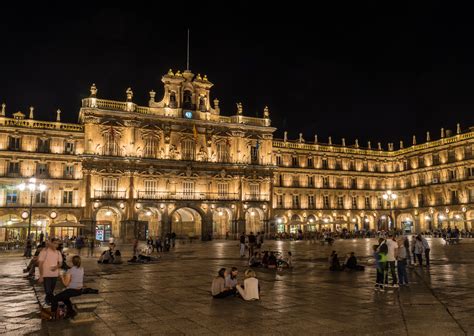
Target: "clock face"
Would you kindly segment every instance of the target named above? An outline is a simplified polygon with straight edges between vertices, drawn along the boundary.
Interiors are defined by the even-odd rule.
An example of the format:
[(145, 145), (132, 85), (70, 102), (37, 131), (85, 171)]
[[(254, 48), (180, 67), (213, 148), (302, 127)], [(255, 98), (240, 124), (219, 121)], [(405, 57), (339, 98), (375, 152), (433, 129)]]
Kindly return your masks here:
[(186, 118), (191, 119), (193, 116), (192, 112), (190, 111), (185, 111), (184, 116)]

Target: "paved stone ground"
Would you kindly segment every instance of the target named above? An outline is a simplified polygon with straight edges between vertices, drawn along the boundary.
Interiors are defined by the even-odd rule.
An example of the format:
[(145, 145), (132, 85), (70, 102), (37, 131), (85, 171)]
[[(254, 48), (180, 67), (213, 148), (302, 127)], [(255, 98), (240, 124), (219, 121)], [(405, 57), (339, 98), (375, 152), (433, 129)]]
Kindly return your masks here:
[[(256, 269), (262, 289), (260, 302), (245, 302), (237, 298), (217, 300), (210, 297), (210, 285), (212, 278), (220, 267), (237, 266), (243, 272), (246, 262), (238, 257), (237, 241), (219, 241), (177, 245), (174, 251), (163, 255), (161, 262), (155, 264), (121, 265), (98, 265), (93, 258), (84, 258), (87, 285), (99, 289), (105, 301), (97, 308), (98, 317), (96, 323), (75, 325), (67, 321), (48, 322), (40, 320), (37, 313), (39, 309), (30, 283), (22, 278), (21, 270), (26, 262), (20, 256), (0, 254), (0, 333), (46, 335), (140, 335), (156, 334), (171, 335), (206, 335), (215, 334), (238, 335), (474, 335), (474, 284), (471, 280), (474, 276), (474, 240), (464, 239), (460, 245), (444, 246), (439, 239), (432, 239), (432, 266), (430, 270), (417, 268), (410, 271), (410, 287), (380, 293), (373, 290), (375, 269), (371, 266), (364, 272), (327, 272), (327, 257), (334, 248), (341, 256), (353, 250), (363, 263), (371, 259), (371, 247), (375, 240), (337, 240), (334, 246), (322, 246), (318, 243), (266, 241), (263, 248), (294, 252), (295, 269), (280, 272), (264, 269)], [(121, 251), (132, 247), (124, 246)]]

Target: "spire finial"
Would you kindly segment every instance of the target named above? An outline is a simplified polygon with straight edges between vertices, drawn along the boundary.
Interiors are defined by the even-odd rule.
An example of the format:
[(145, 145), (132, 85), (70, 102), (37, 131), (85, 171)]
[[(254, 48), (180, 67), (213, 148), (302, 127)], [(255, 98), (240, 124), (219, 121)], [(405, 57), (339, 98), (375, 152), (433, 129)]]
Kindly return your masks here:
[(342, 138), (342, 146), (346, 147), (344, 146), (346, 146), (345, 139), (346, 138)]
[(412, 142), (413, 145), (416, 145), (416, 137), (417, 136), (413, 135)]
[(377, 145), (378, 145), (378, 150), (382, 150), (381, 144), (379, 141)]
[(431, 141), (430, 137), (430, 133), (428, 130), (426, 133), (426, 140), (427, 142)]
[(189, 62), (190, 64), (190, 31), (188, 28), (187, 33), (187, 59), (186, 70), (189, 71), (190, 69)]
[(90, 97), (96, 97), (97, 91), (98, 91), (96, 86), (95, 83), (93, 83), (90, 89)]
[(1, 114), (0, 114), (1, 116), (5, 116), (6, 108), (6, 104), (4, 103), (2, 103)]
[(57, 116), (56, 121), (59, 122), (61, 121), (60, 114), (61, 116), (61, 111), (62, 110), (58, 109), (57, 109), (56, 113), (57, 111)]
[(131, 102), (133, 97), (133, 92), (131, 88), (129, 88), (131, 87), (127, 88), (126, 93), (127, 98), (127, 102)]
[(29, 115), (29, 119), (34, 119), (34, 107), (32, 106), (30, 106), (29, 111), (30, 109)]
[(332, 137), (330, 136), (329, 135), (328, 140), (329, 145), (332, 145)]
[(456, 130), (457, 134), (459, 134), (461, 133), (461, 128), (460, 123), (457, 123), (457, 132)]
[(400, 149), (403, 149), (404, 147), (403, 141), (401, 139), (400, 141)]
[(299, 141), (300, 143), (304, 143), (303, 134), (301, 133), (299, 133)]
[(355, 139), (355, 148), (359, 148), (359, 144), (358, 139)]
[(268, 120), (270, 113), (268, 106), (266, 106), (264, 107), (264, 111), (263, 115), (265, 119), (266, 117)]
[(441, 128), (441, 138), (444, 138), (445, 136), (445, 132), (444, 128)]
[(284, 131), (284, 142), (287, 142), (287, 131)]
[(238, 115), (242, 115), (243, 113), (243, 106), (241, 102), (239, 102), (235, 105), (237, 105), (237, 113)]
[(318, 142), (318, 136), (319, 135), (315, 134), (314, 139), (314, 143), (317, 144)]
[(371, 141), (368, 141), (368, 149), (371, 149)]

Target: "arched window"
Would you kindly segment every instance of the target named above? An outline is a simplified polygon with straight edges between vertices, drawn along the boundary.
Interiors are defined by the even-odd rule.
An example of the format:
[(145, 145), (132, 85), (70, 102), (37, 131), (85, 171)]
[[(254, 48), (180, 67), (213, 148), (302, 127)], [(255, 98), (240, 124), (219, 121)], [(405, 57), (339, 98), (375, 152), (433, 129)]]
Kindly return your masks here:
[(182, 159), (185, 160), (194, 160), (195, 158), (195, 143), (193, 140), (189, 139), (184, 139), (186, 140), (183, 140), (181, 145), (182, 151)]
[(186, 109), (192, 109), (192, 92), (188, 90), (185, 90), (183, 96), (183, 108)]
[(177, 108), (176, 95), (177, 94), (173, 91), (171, 91), (170, 94), (169, 107), (172, 108)]
[(106, 155), (117, 156), (120, 154), (119, 151), (118, 138), (119, 136), (116, 130), (112, 127), (111, 127), (103, 134), (105, 142), (104, 150), (103, 154)]
[(145, 141), (144, 156), (150, 158), (156, 158), (158, 145), (157, 144), (158, 142), (156, 138), (157, 137), (149, 136), (145, 139)]
[(206, 111), (205, 96), (200, 96), (199, 101), (199, 109), (201, 112), (205, 112)]

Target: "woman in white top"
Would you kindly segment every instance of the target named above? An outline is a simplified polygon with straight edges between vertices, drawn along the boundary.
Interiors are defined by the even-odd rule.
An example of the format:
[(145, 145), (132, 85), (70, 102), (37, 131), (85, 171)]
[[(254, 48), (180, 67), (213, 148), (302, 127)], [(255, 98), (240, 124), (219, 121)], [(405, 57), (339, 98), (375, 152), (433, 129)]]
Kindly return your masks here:
[(83, 281), (84, 274), (84, 270), (81, 266), (81, 258), (78, 256), (74, 256), (72, 259), (73, 267), (69, 269), (65, 275), (61, 275), (60, 277), (66, 289), (53, 297), (51, 311), (51, 315), (53, 319), (55, 318), (58, 305), (58, 302), (62, 301), (67, 307), (67, 311), (66, 318), (75, 316), (76, 314), (73, 308), (71, 303), (70, 298), (82, 295)]
[(245, 271), (245, 279), (243, 285), (243, 287), (239, 285), (236, 286), (237, 289), (239, 293), (244, 300), (259, 300), (259, 287), (258, 280), (254, 271), (250, 269), (249, 269)]

